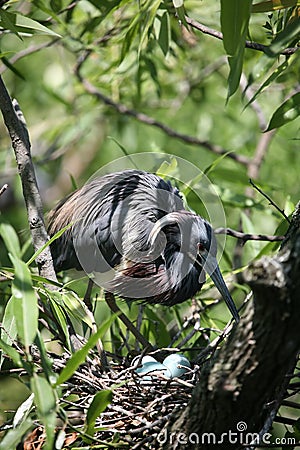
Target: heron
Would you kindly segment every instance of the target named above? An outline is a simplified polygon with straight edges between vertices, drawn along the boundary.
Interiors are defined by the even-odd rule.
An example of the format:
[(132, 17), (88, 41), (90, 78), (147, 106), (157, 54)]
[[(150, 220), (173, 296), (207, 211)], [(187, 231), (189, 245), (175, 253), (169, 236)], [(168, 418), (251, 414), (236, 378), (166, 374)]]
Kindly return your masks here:
[(135, 169), (129, 169), (93, 179), (59, 202), (49, 215), (48, 233), (51, 237), (69, 225), (62, 235), (51, 243), (51, 251), (56, 272), (64, 271), (72, 268), (98, 274), (105, 290), (125, 299), (142, 301), (147, 303), (171, 306), (181, 303), (195, 296), (202, 288), (208, 274), (219, 291), (235, 321), (239, 323), (239, 314), (221, 273), (217, 260), (217, 242), (211, 225), (200, 216), (186, 209), (180, 191), (169, 182), (155, 174)]

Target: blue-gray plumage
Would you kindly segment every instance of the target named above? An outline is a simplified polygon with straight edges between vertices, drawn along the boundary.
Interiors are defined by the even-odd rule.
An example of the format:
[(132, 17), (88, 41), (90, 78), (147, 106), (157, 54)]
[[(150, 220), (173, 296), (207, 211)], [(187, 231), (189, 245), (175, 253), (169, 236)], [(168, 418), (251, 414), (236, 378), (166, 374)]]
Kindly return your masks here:
[(49, 235), (52, 236), (72, 222), (72, 226), (50, 245), (56, 271), (66, 270), (72, 268), (83, 269), (88, 273), (97, 273), (103, 281), (102, 287), (124, 298), (138, 299), (151, 303), (158, 303), (169, 306), (180, 303), (194, 296), (201, 288), (205, 280), (205, 272), (209, 274), (225, 301), (235, 320), (239, 321), (239, 315), (221, 274), (216, 260), (217, 246), (213, 230), (209, 223), (199, 216), (185, 209), (179, 191), (168, 182), (153, 174), (137, 170), (126, 170), (94, 179), (61, 201), (49, 214)]

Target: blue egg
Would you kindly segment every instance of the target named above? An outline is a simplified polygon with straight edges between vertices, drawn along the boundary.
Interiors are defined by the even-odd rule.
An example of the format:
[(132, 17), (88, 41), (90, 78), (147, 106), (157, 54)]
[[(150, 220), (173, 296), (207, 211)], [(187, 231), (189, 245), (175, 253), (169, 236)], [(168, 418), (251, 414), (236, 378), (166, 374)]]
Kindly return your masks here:
[[(191, 365), (189, 361), (184, 355), (179, 354), (175, 353), (177, 354), (172, 354), (168, 356), (164, 359), (163, 364), (165, 366), (169, 369), (169, 373), (171, 374), (170, 378), (176, 377), (180, 377), (186, 373), (187, 373), (189, 368), (191, 368)], [(180, 366), (185, 366), (183, 367), (178, 367)]]
[(168, 368), (164, 365), (160, 363), (152, 357), (148, 355), (145, 355), (141, 360), (141, 362), (142, 366), (137, 368), (135, 371), (138, 375), (142, 377), (144, 381), (151, 381), (152, 377), (157, 377), (161, 375), (167, 376), (169, 378), (171, 377), (166, 375), (170, 375)]

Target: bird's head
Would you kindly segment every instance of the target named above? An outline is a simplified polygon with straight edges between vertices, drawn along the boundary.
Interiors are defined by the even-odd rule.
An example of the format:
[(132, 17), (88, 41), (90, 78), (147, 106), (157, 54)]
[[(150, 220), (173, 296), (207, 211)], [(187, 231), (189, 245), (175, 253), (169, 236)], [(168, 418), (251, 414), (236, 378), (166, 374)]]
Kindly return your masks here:
[[(225, 302), (236, 322), (239, 322), (239, 315), (224, 280), (217, 262), (217, 242), (212, 228), (210, 224), (199, 216), (185, 210), (181, 210), (167, 214), (155, 223), (150, 233), (148, 241), (150, 249), (154, 249), (160, 236), (162, 237), (161, 232), (165, 229), (165, 235), (171, 232), (173, 241), (177, 243), (178, 250), (183, 256), (182, 261), (188, 261), (194, 265), (198, 265), (200, 269), (199, 280), (202, 284), (205, 279), (203, 275), (203, 269), (209, 275), (225, 301)], [(160, 239), (160, 248), (163, 241), (163, 239)], [(186, 268), (183, 263), (182, 271)], [(169, 237), (165, 236), (164, 242)], [(177, 231), (173, 231), (175, 226)]]

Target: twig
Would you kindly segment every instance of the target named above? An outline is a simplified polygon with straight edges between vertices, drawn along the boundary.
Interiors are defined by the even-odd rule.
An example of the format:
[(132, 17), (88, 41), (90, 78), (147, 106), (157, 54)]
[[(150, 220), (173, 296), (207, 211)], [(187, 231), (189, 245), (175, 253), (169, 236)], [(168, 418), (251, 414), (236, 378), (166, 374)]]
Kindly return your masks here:
[[(31, 146), (28, 132), (26, 127), (25, 120), (17, 102), (12, 102), (1, 76), (0, 77), (0, 106), (4, 121), (10, 135), (18, 167), (19, 174), (22, 182), (23, 193), (26, 205), (32, 240), (35, 252), (48, 242), (48, 238), (43, 217), (43, 207), (38, 188), (30, 150)], [(46, 247), (44, 251), (36, 258), (40, 275), (48, 279), (57, 280), (49, 247)]]
[(258, 234), (258, 235), (240, 232), (232, 229), (230, 228), (221, 228), (221, 227), (214, 230), (215, 235), (216, 234), (225, 234), (236, 238), (241, 240), (245, 242), (249, 240), (262, 241), (267, 241), (271, 242), (282, 241), (284, 238), (284, 236), (278, 235), (279, 236), (266, 235)]
[(165, 124), (148, 115), (129, 108), (123, 104), (116, 102), (102, 93), (97, 88), (81, 75), (80, 70), (83, 63), (92, 51), (86, 51), (78, 61), (77, 65), (75, 68), (75, 74), (82, 85), (89, 94), (95, 96), (98, 100), (115, 109), (118, 113), (132, 117), (142, 123), (155, 127), (159, 129), (169, 136), (180, 140), (191, 145), (200, 146), (218, 155), (223, 155), (245, 166), (249, 164), (249, 158), (243, 155), (236, 154), (225, 149), (220, 146), (213, 144), (205, 140), (201, 140), (196, 137), (188, 135), (178, 132)]
[(269, 201), (272, 206), (280, 212), (290, 225), (291, 222), (289, 218), (285, 213), (284, 210), (280, 209), (280, 207), (265, 193), (259, 188), (255, 184), (250, 178), (249, 180), (250, 184), (260, 193)]
[[(51, 46), (57, 42), (60, 38), (56, 38), (51, 41), (42, 43), (43, 44), (36, 45), (32, 45), (25, 49), (17, 53), (8, 60), (9, 64), (12, 65), (16, 63), (19, 60), (26, 56), (30, 55), (39, 51), (43, 49)], [(0, 68), (0, 75), (2, 75), (8, 68), (3, 62)]]
[[(210, 28), (200, 23), (194, 19), (190, 18), (186, 16), (185, 18), (187, 23), (192, 27), (205, 34), (207, 34), (220, 40), (223, 40), (223, 34), (220, 32), (216, 30)], [(248, 48), (259, 51), (266, 53), (265, 52), (268, 47), (262, 44), (251, 41), (246, 40), (245, 45), (246, 48)], [(283, 50), (280, 54), (285, 55), (290, 55), (294, 54), (298, 49), (299, 51), (299, 47), (294, 47), (290, 48), (287, 48)]]
[(0, 190), (0, 197), (8, 188), (8, 184), (4, 184)]
[(128, 330), (132, 332), (132, 333), (136, 338), (144, 347), (150, 349), (148, 350), (153, 350), (152, 346), (145, 338), (134, 326), (130, 320), (127, 317), (120, 309), (117, 305), (113, 294), (108, 292), (105, 292), (105, 300), (112, 312), (117, 313), (120, 320), (124, 323)]

